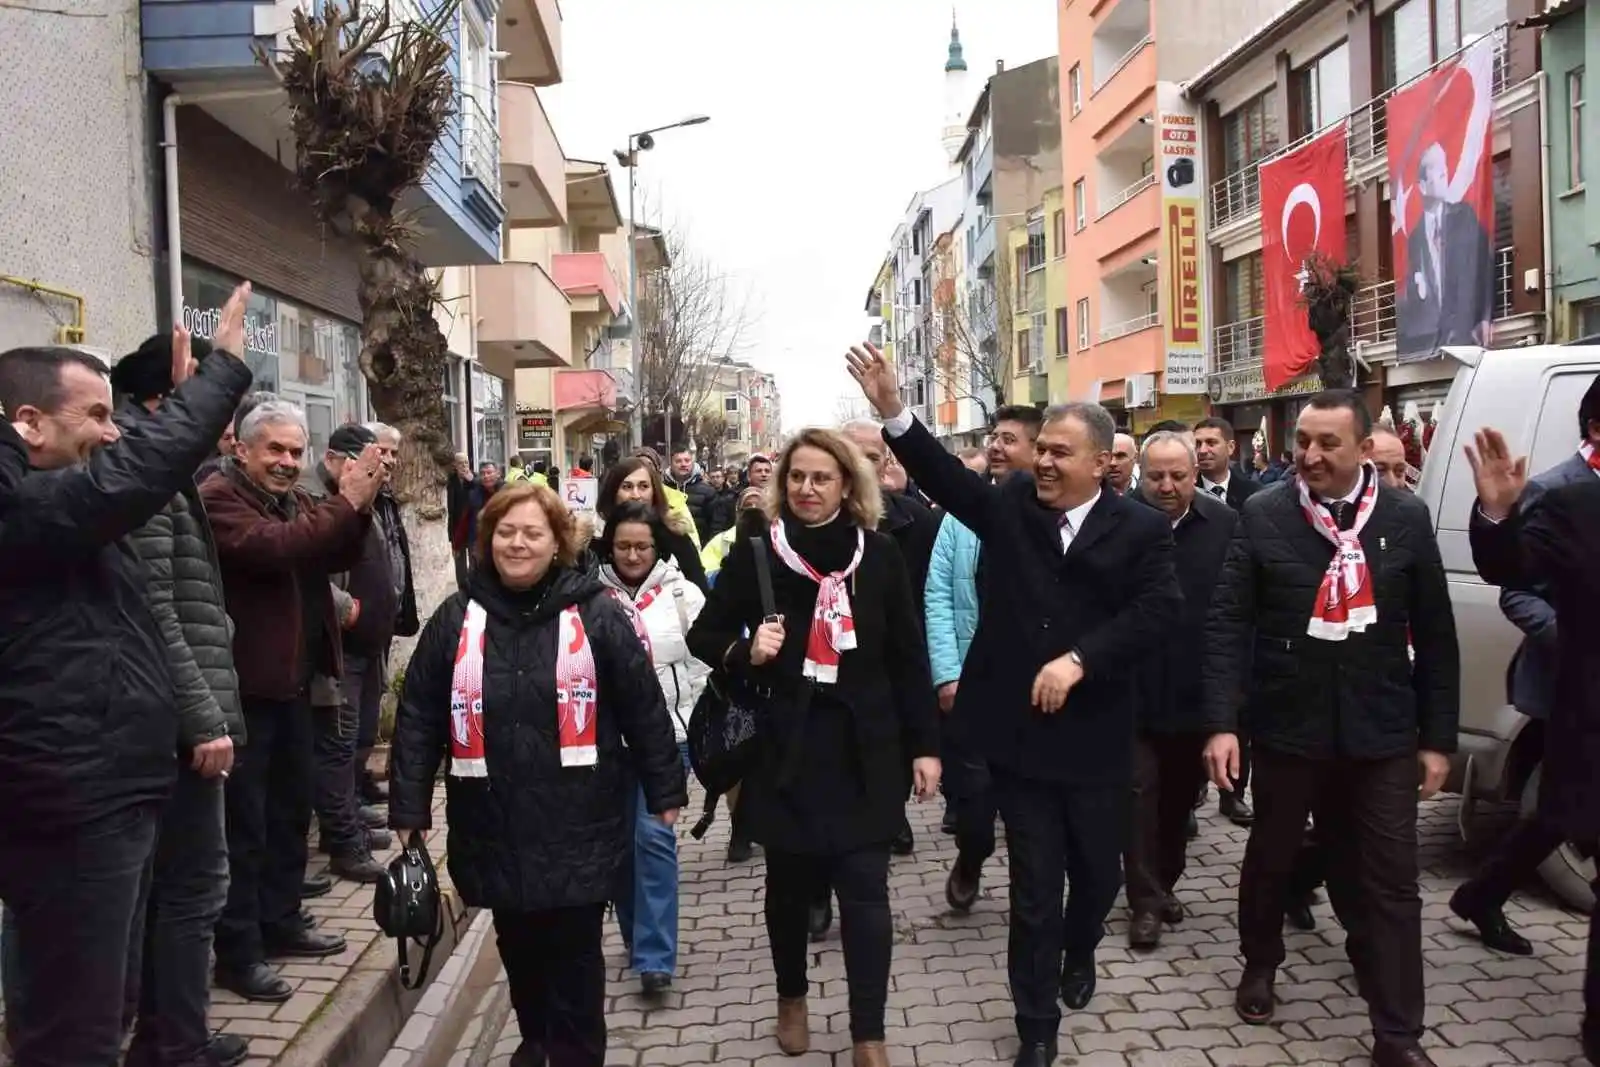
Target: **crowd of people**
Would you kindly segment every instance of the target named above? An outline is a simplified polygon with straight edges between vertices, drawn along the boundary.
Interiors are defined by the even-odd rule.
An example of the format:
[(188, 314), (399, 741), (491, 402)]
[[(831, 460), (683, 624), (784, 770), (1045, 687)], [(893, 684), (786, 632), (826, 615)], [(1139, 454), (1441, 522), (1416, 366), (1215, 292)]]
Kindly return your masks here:
[[(1310, 903), (1324, 887), (1344, 934), (1379, 1067), (1426, 1067), (1417, 804), (1443, 787), (1456, 744), (1460, 651), (1429, 510), (1411, 493), (1403, 449), (1351, 391), (1316, 394), (1297, 418), (1291, 471), (1270, 479), (1247, 474), (1226, 420), (1158, 424), (1136, 440), (1097, 404), (1000, 408), (985, 448), (948, 453), (904, 406), (892, 366), (870, 345), (850, 351), (848, 366), (878, 418), (803, 431), (740, 468), (703, 471), (690, 447), (581, 459), (571, 472), (457, 460), (446, 494), (458, 590), (421, 619), (401, 512), (387, 485), (403, 438), (383, 424), (341, 426), (314, 457), (301, 410), (252, 386), (241, 352), (248, 286), (239, 287), (208, 346), (176, 328), (108, 368), (71, 348), (15, 349), (0, 360), (0, 805), (0, 899), (6, 904), (6, 1035), (17, 1067), (118, 1063), (173, 1067), (239, 1063), (248, 1047), (206, 1027), (210, 984), (267, 1004), (290, 995), (272, 961), (339, 954), (343, 937), (316, 927), (303, 903), (338, 879), (377, 882), (384, 847), (425, 844), (444, 773), (453, 886), (467, 905), (490, 909), (522, 1038), (515, 1067), (602, 1067), (607, 1047), (604, 925), (613, 914), (645, 997), (672, 989), (678, 957), (678, 814), (689, 802), (691, 717), (707, 698), (750, 702), (760, 725), (753, 766), (722, 800), (731, 811), (730, 865), (761, 855), (777, 1050), (798, 1057), (813, 1046), (807, 957), (840, 917), (853, 1067), (888, 1067), (885, 1020), (895, 941), (888, 880), (893, 857), (914, 850), (906, 803), (942, 797), (956, 852), (944, 889), (953, 912), (974, 910), (1002, 827), (1009, 869), (1009, 977), (1021, 1067), (1055, 1063), (1063, 1013), (1090, 1005), (1108, 916), (1125, 887), (1130, 946), (1150, 952), (1187, 916), (1183, 879), (1196, 808), (1216, 785), (1223, 816), (1251, 831), (1238, 886), (1237, 1015), (1251, 1025), (1274, 1019), (1287, 922), (1310, 928)], [(1600, 378), (1582, 401), (1574, 457), (1534, 480), (1491, 429), (1469, 451), (1480, 494), (1471, 520), (1474, 556), (1528, 636), (1510, 698), (1546, 720), (1551, 739), (1539, 809), (1450, 903), (1493, 950), (1533, 952), (1503, 914), (1509, 892), (1557, 843), (1600, 838), (1594, 778), (1594, 537), (1600, 526)], [(420, 633), (398, 699), (386, 787), (368, 773), (392, 640)], [(1600, 936), (1592, 929), (1583, 1046), (1600, 1063)], [(555, 490), (563, 477), (599, 479), (593, 514), (574, 514)], [(330, 875), (306, 878), (313, 821)]]

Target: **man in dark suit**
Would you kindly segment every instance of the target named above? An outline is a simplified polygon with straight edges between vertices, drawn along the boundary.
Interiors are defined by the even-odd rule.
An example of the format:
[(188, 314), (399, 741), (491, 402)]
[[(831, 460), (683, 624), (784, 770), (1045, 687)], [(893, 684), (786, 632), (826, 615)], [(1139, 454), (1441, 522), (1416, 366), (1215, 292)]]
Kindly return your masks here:
[[(1513, 955), (1531, 955), (1533, 946), (1510, 925), (1502, 910), (1509, 897), (1566, 838), (1558, 825), (1536, 813), (1522, 821), (1503, 839), (1476, 875), (1457, 889), (1450, 901), (1453, 912), (1477, 927), (1486, 946)], [(1501, 610), (1525, 635), (1509, 670), (1510, 700), (1520, 711), (1541, 723), (1548, 723), (1554, 702), (1558, 660), (1556, 612), (1549, 580), (1518, 575), (1519, 581), (1503, 585), (1499, 599)], [(1600, 380), (1598, 376), (1579, 403), (1578, 420), (1581, 439), (1579, 450), (1558, 465), (1529, 480), (1516, 507), (1523, 523), (1533, 522), (1547, 492), (1563, 486), (1597, 480), (1591, 461), (1600, 445)]]
[[(1055, 1059), (1060, 1018), (1057, 996), (1075, 1011), (1087, 1005), (1095, 989), (1095, 951), (1121, 882), (1121, 853), (1126, 843), (1133, 758), (1133, 676), (1181, 610), (1169, 520), (1151, 508), (1102, 488), (1116, 429), (1109, 414), (1096, 404), (1063, 405), (1045, 412), (1032, 469), (994, 487), (946, 452), (903, 406), (893, 367), (870, 345), (851, 350), (850, 371), (885, 424), (885, 436), (912, 478), (946, 511), (974, 532), (985, 547), (980, 601), (1006, 609), (981, 613), (952, 711), (989, 763), (1008, 842), (1011, 882), (1010, 977), (1020, 1043), (1018, 1067), (1043, 1067)], [(1062, 900), (1067, 880), (1072, 890), (1063, 913)]]
[[(1237, 442), (1235, 429), (1226, 419), (1208, 417), (1197, 422), (1193, 431), (1199, 472), (1199, 492), (1224, 502), (1236, 511), (1242, 508), (1245, 501), (1263, 488), (1237, 466)], [(1238, 826), (1250, 827), (1255, 813), (1243, 797), (1250, 783), (1251, 768), (1248, 723), (1244, 723), (1240, 751), (1240, 771), (1235, 789), (1219, 796), (1219, 812)], [(1205, 799), (1203, 791), (1197, 806)]]
[(1493, 315), (1494, 265), (1488, 234), (1472, 205), (1449, 200), (1449, 171), (1444, 149), (1435, 143), (1422, 152), (1415, 191), (1423, 200), (1423, 214), (1417, 226), (1410, 232), (1407, 244), (1407, 277), (1400, 288), (1398, 351), (1403, 355), (1431, 353), (1443, 345), (1488, 345)]
[[(1513, 460), (1501, 434), (1487, 428), (1477, 434), (1476, 449), (1468, 449), (1479, 496), (1468, 527), (1474, 562), (1485, 581), (1505, 587), (1528, 587), (1543, 581), (1552, 592), (1557, 622), (1556, 675), (1538, 804), (1538, 818), (1565, 838), (1586, 843), (1592, 850), (1600, 836), (1600, 778), (1593, 772), (1600, 759), (1600, 662), (1593, 650), (1600, 641), (1600, 493), (1600, 461), (1591, 449), (1584, 455), (1592, 476), (1545, 491), (1534, 508), (1524, 510), (1526, 458)], [(1600, 911), (1590, 914), (1581, 1038), (1584, 1053), (1589, 1063), (1600, 1063)]]
[(1197, 469), (1194, 448), (1182, 433), (1158, 432), (1145, 438), (1137, 497), (1162, 511), (1170, 521), (1175, 541), (1175, 569), (1185, 602), (1176, 627), (1139, 672), (1139, 721), (1135, 755), (1134, 826), (1124, 861), (1130, 912), (1129, 945), (1140, 950), (1157, 946), (1164, 925), (1182, 921), (1186, 912), (1172, 892), (1186, 865), (1187, 825), (1195, 792), (1205, 781), (1200, 756), (1207, 738), (1200, 703), (1201, 661), (1207, 610), (1237, 523), (1237, 514), (1220, 500), (1196, 492)]
[(1426, 506), (1414, 496), (1383, 487), (1369, 461), (1371, 417), (1359, 393), (1338, 389), (1313, 396), (1296, 423), (1297, 478), (1252, 497), (1245, 505), (1209, 614), (1202, 694), (1205, 718), (1215, 733), (1204, 752), (1212, 780), (1223, 790), (1236, 788), (1240, 709), (1253, 728), (1259, 808), (1241, 871), (1238, 926), (1245, 968), (1236, 993), (1235, 1011), (1249, 1024), (1267, 1023), (1273, 1016), (1275, 974), (1285, 957), (1282, 935), (1284, 908), (1308, 814), (1313, 812), (1328, 853), (1328, 887), (1335, 912), (1348, 933), (1347, 950), (1372, 1021), (1375, 1067), (1426, 1067), (1433, 1062), (1420, 1047), (1425, 1012), (1417, 849), (1417, 803), (1442, 787), (1457, 743), (1459, 655), (1447, 582)]

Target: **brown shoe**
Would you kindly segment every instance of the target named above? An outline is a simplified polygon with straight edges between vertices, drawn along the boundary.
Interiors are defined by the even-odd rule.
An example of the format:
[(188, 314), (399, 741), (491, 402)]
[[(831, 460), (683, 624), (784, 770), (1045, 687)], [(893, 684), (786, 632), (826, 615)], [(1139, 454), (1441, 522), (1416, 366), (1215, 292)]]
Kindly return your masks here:
[(1162, 921), (1159, 915), (1153, 912), (1135, 912), (1131, 919), (1128, 932), (1128, 943), (1133, 949), (1148, 950), (1158, 947), (1162, 934)]
[(806, 997), (786, 998), (780, 997), (778, 1001), (776, 1034), (778, 1045), (783, 1053), (790, 1056), (799, 1056), (808, 1052), (810, 1047), (809, 1021)]
[(852, 1067), (890, 1067), (885, 1044), (881, 1041), (865, 1041), (853, 1043)]
[(1272, 1019), (1275, 1007), (1275, 997), (1273, 989), (1275, 969), (1246, 966), (1236, 991), (1236, 1012), (1244, 1022), (1254, 1025), (1263, 1025)]

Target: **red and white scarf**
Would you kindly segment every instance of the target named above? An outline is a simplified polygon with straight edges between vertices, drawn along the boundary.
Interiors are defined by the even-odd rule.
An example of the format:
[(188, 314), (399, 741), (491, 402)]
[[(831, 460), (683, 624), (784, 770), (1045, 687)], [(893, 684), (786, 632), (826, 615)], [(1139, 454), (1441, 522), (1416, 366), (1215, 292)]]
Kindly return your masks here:
[[(562, 767), (591, 767), (597, 764), (597, 673), (589, 638), (577, 605), (569, 605), (559, 616), (556, 676), (559, 751)], [(484, 710), (483, 689), (487, 615), (482, 606), (475, 601), (468, 603), (460, 635), (451, 686), (451, 776), (479, 778), (487, 777), (483, 721)], [(652, 646), (642, 616), (628, 597), (612, 591), (649, 656)], [(648, 595), (650, 599), (661, 590), (659, 585)]]
[(1370, 570), (1359, 536), (1373, 509), (1378, 493), (1378, 478), (1374, 467), (1367, 463), (1363, 469), (1364, 486), (1356, 503), (1356, 515), (1350, 530), (1340, 531), (1327, 509), (1314, 500), (1304, 479), (1296, 479), (1300, 502), (1310, 524), (1336, 547), (1322, 581), (1307, 631), (1312, 638), (1342, 642), (1350, 633), (1360, 633), (1378, 620)]
[(844, 570), (825, 575), (817, 571), (790, 546), (781, 520), (775, 520), (771, 527), (771, 539), (775, 553), (789, 569), (816, 582), (819, 588), (807, 642), (803, 676), (821, 683), (837, 683), (841, 653), (858, 647), (848, 589), (848, 581), (860, 564), (864, 550), (864, 534), (858, 527), (856, 533), (857, 543), (853, 558)]
[(1579, 446), (1579, 453), (1585, 460), (1591, 470), (1600, 476), (1600, 451), (1595, 448), (1593, 444), (1586, 441)]

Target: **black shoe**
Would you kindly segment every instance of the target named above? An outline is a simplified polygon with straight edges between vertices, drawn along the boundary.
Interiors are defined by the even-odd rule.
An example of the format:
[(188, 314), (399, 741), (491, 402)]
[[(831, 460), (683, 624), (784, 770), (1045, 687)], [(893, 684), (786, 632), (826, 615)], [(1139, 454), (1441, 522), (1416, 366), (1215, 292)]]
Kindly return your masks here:
[(1374, 1045), (1372, 1052), (1372, 1060), (1374, 1067), (1437, 1067), (1436, 1062), (1418, 1045), (1397, 1045), (1389, 1043), (1379, 1042)]
[(311, 899), (327, 895), (333, 889), (333, 879), (325, 874), (307, 875), (303, 880), (301, 894), (302, 899)]
[(1593, 1065), (1600, 1065), (1600, 1018), (1593, 1018), (1586, 1016), (1582, 1024), (1580, 1033), (1583, 1052), (1586, 1059)]
[(385, 851), (393, 847), (394, 842), (392, 833), (386, 829), (367, 829), (366, 836), (368, 849), (373, 852)]
[(1187, 915), (1184, 905), (1174, 897), (1169, 895), (1161, 907), (1160, 916), (1162, 922), (1168, 925), (1176, 925), (1182, 922)]
[(386, 869), (375, 861), (371, 855), (349, 857), (335, 856), (330, 859), (328, 870), (338, 878), (363, 884), (376, 884), (385, 877)]
[(947, 902), (952, 910), (962, 913), (968, 913), (974, 905), (979, 894), (981, 882), (981, 865), (975, 869), (958, 857), (952, 866), (945, 885), (945, 894)]
[(750, 861), (753, 857), (753, 847), (750, 841), (742, 838), (735, 837), (730, 839), (726, 856), (726, 862), (730, 864), (742, 864)]
[(303, 906), (295, 917), (303, 929), (313, 929), (317, 924), (317, 920), (309, 908)]
[(1060, 996), (1066, 1007), (1075, 1011), (1084, 1009), (1093, 997), (1096, 986), (1096, 974), (1093, 960), (1082, 962), (1064, 962), (1060, 980)]
[(212, 1067), (236, 1067), (248, 1057), (249, 1049), (249, 1042), (247, 1038), (232, 1034), (217, 1032), (211, 1036), (204, 1053), (206, 1062)]
[(666, 973), (656, 972), (645, 972), (640, 975), (640, 981), (641, 993), (646, 996), (659, 996), (669, 991), (672, 986), (672, 976)]
[(1248, 827), (1252, 825), (1254, 820), (1254, 813), (1249, 805), (1237, 792), (1223, 792), (1219, 801), (1219, 812), (1236, 825), (1242, 827)]
[(1191, 841), (1197, 838), (1199, 833), (1198, 819), (1195, 811), (1191, 810), (1188, 815), (1185, 829), (1186, 839)]
[(214, 973), (215, 985), (248, 1001), (263, 1003), (283, 1003), (290, 999), (293, 991), (291, 984), (265, 963), (254, 963), (240, 968), (218, 966)]
[(1153, 949), (1159, 945), (1162, 931), (1162, 919), (1154, 912), (1137, 912), (1131, 917), (1128, 933), (1128, 943), (1131, 948), (1146, 951)]
[(954, 835), (957, 831), (957, 821), (954, 813), (947, 809), (942, 817), (940, 825), (940, 832), (947, 835)]
[(1271, 1021), (1274, 1013), (1275, 999), (1273, 988), (1275, 969), (1253, 968), (1246, 966), (1236, 991), (1235, 1006), (1238, 1015), (1243, 1021), (1252, 1025), (1261, 1025)]
[(358, 791), (358, 798), (362, 804), (374, 806), (388, 804), (388, 792), (387, 787), (369, 775), (361, 775)]
[(384, 829), (387, 824), (387, 814), (370, 805), (362, 805), (358, 811), (358, 817), (364, 827), (370, 830)]
[(510, 1067), (546, 1067), (547, 1059), (544, 1049), (540, 1046), (530, 1044), (524, 1040), (513, 1053), (509, 1061)]
[(1013, 1067), (1051, 1067), (1057, 1056), (1057, 1045), (1053, 1042), (1023, 1042), (1014, 1061)]
[(1450, 901), (1450, 907), (1457, 916), (1475, 926), (1484, 945), (1495, 951), (1517, 956), (1529, 956), (1534, 952), (1531, 943), (1513, 928), (1500, 908), (1472, 908), (1469, 899), (1463, 896), (1464, 885), (1454, 893)]
[(303, 928), (293, 934), (268, 940), (264, 945), (267, 956), (277, 958), (320, 959), (335, 956), (345, 951), (347, 943), (342, 935), (321, 932), (310, 928)]
[(1209, 796), (1209, 783), (1203, 781), (1198, 788), (1193, 805), (1193, 809), (1197, 810), (1204, 806)]
[(891, 844), (891, 851), (894, 856), (911, 856), (914, 851), (914, 837), (908, 822), (904, 823)]
[(832, 926), (833, 918), (832, 899), (831, 894), (821, 903), (812, 905), (809, 912), (809, 939), (814, 943), (823, 942)]
[(1285, 908), (1285, 914), (1288, 921), (1296, 930), (1307, 932), (1315, 930), (1316, 926), (1316, 920), (1311, 910), (1314, 897), (1310, 894), (1293, 899)]

